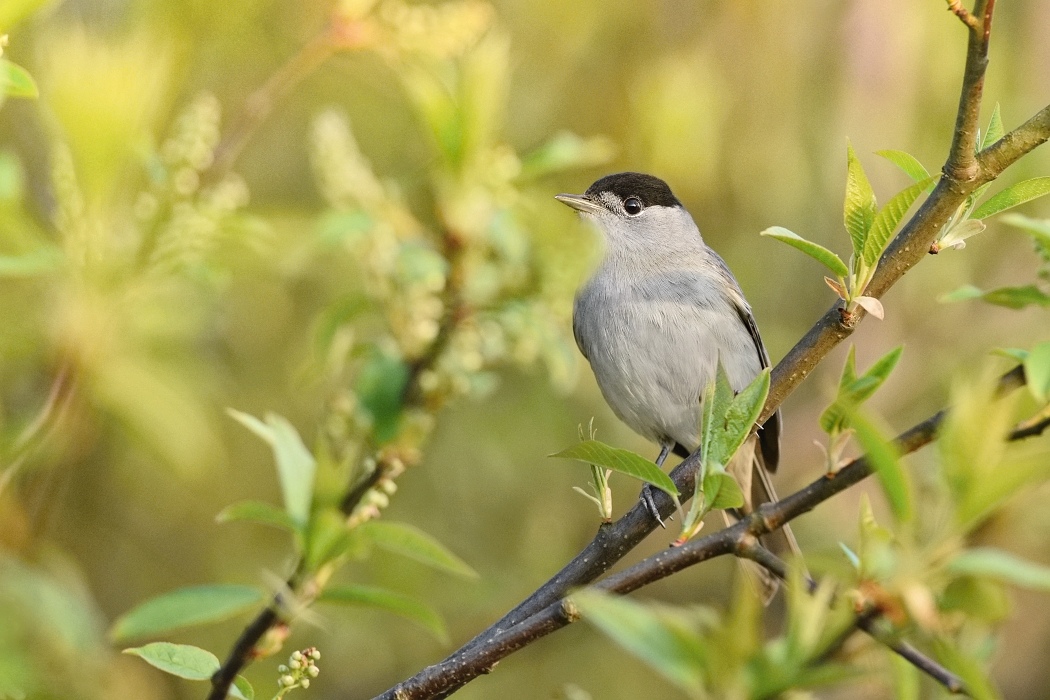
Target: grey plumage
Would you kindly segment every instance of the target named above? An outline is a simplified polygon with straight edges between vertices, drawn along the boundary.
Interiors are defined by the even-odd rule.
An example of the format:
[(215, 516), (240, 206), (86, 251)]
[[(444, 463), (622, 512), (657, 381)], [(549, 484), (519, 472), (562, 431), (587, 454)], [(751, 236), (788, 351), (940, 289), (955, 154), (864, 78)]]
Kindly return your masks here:
[[(558, 195), (558, 199), (572, 207), (601, 230), (605, 239), (604, 257), (590, 280), (578, 292), (574, 306), (573, 331), (579, 348), (590, 363), (601, 392), (615, 414), (636, 432), (660, 445), (674, 445), (676, 453), (687, 454), (698, 448), (702, 393), (714, 377), (720, 359), (735, 392), (744, 388), (770, 363), (748, 304), (727, 265), (704, 241), (694, 221), (661, 179), (636, 173), (622, 173), (597, 180), (584, 195)], [(775, 498), (767, 471), (775, 471), (779, 457), (780, 412), (776, 413), (727, 468), (748, 496), (743, 512)], [(769, 546), (782, 551), (796, 546), (789, 530), (769, 536)], [(764, 571), (758, 573), (768, 600), (776, 585)]]

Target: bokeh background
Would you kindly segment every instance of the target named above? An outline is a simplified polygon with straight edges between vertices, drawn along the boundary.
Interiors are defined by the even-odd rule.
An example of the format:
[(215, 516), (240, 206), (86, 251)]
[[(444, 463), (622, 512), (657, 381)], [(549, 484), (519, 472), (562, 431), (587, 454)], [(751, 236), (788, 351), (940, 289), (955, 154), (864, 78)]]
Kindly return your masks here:
[[(487, 387), (440, 410), (420, 464), (406, 472), (384, 517), (409, 522), (436, 536), (478, 570), (481, 579), (466, 583), (384, 553), (350, 566), (349, 577), (417, 595), (445, 615), (457, 646), (530, 592), (589, 541), (598, 525), (594, 507), (570, 489), (587, 482), (587, 468), (545, 457), (573, 442), (592, 417), (600, 439), (649, 454), (654, 448), (621, 426), (604, 405), (585, 362), (571, 346), (571, 294), (596, 259), (598, 241), (551, 195), (583, 191), (597, 176), (620, 169), (649, 171), (666, 179), (741, 281), (775, 362), (834, 301), (815, 262), (757, 233), (769, 225), (783, 225), (844, 254), (848, 246), (841, 222), (846, 140), (852, 141), (882, 201), (907, 183), (901, 173), (872, 153), (885, 147), (911, 151), (934, 172), (946, 157), (965, 51), (965, 30), (939, 0), (774, 3), (655, 0), (561, 2), (494, 0), (489, 21), (508, 38), (509, 69), (497, 140), (524, 154), (563, 131), (595, 138), (580, 166), (533, 179), (519, 189), (526, 239), (547, 250), (551, 331), (534, 342), (549, 345), (487, 374)], [(290, 90), (250, 136), (232, 170), (239, 175), (205, 207), (224, 237), (200, 287), (112, 292), (126, 282), (118, 265), (85, 286), (54, 275), (0, 274), (0, 432), (8, 456), (69, 355), (82, 374), (76, 398), (0, 493), (0, 587), (23, 615), (0, 618), (0, 637), (31, 652), (42, 698), (203, 698), (204, 686), (166, 677), (109, 645), (104, 631), (117, 616), (145, 598), (180, 586), (217, 581), (254, 583), (286, 573), (288, 545), (284, 534), (242, 524), (216, 525), (213, 516), (229, 503), (247, 498), (277, 501), (277, 482), (266, 447), (225, 415), (224, 408), (285, 414), (310, 442), (329, 406), (333, 386), (317, 379), (316, 334), (349, 288), (359, 283), (352, 263), (323, 244), (332, 204), (325, 191), (317, 115), (345, 115), (363, 155), (424, 223), (431, 221), (433, 144), (382, 52), (349, 50), (326, 60)], [(6, 56), (29, 69), (41, 87), (38, 101), (7, 100), (0, 115), (0, 254), (23, 252), (40, 242), (80, 236), (79, 254), (91, 259), (99, 234), (117, 251), (149, 210), (150, 168), (191, 104), (204, 141), (230, 129), (250, 96), (324, 27), (334, 6), (322, 0), (67, 0), (46, 3), (11, 29)], [(1047, 310), (1010, 311), (974, 302), (943, 304), (937, 298), (962, 285), (1025, 284), (1039, 263), (1022, 234), (994, 222), (964, 250), (928, 258), (885, 297), (886, 321), (866, 320), (853, 338), (861, 368), (902, 342), (904, 359), (871, 405), (893, 428), (905, 428), (944, 405), (953, 376), (980, 374), (994, 347), (1027, 347), (1050, 336)], [(458, 695), (464, 698), (679, 698), (678, 692), (588, 626), (576, 625), (509, 658)], [(303, 697), (370, 697), (451, 651), (411, 623), (380, 612), (320, 607), (318, 624), (296, 626), (289, 648), (315, 644), (323, 649), (322, 677)], [(1016, 0), (997, 5), (983, 122), (998, 101), (1008, 130), (1050, 101), (1050, 1)], [(1006, 698), (1045, 698), (1050, 684), (1050, 609), (1037, 594), (1017, 593), (995, 657), (994, 675)], [(818, 415), (833, 394), (845, 347), (836, 351), (784, 405), (786, 433), (778, 490), (787, 493), (821, 473)], [(980, 534), (1040, 562), (1050, 561), (1050, 489), (1027, 492)], [(881, 509), (877, 489), (865, 484), (796, 522), (801, 547), (819, 558), (854, 537), (858, 497), (866, 490)], [(640, 594), (674, 603), (724, 605), (736, 580), (731, 562), (719, 561), (683, 573)], [(172, 636), (223, 655), (246, 620), (238, 619)], [(1042, 150), (1008, 170), (1004, 182), (1050, 173), (1050, 151)], [(890, 689), (877, 674), (847, 697), (889, 697)], [(637, 485), (614, 479), (617, 513), (633, 502)], [(263, 661), (247, 672), (263, 694), (277, 674)], [(657, 532), (634, 557), (663, 548), (670, 537)], [(9, 652), (0, 666), (24, 667), (26, 656)], [(1025, 213), (1050, 217), (1050, 205), (1037, 201)], [(919, 470), (931, 457), (919, 453), (911, 462)]]

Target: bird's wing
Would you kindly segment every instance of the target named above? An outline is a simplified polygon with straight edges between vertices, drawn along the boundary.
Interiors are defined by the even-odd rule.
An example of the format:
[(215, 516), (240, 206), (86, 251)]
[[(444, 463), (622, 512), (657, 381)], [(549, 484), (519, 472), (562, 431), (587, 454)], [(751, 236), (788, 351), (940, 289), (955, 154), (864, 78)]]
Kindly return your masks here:
[[(715, 257), (727, 279), (730, 297), (741, 321), (751, 337), (763, 368), (769, 367), (771, 363), (750, 308), (725, 262), (715, 254)], [(781, 416), (779, 408), (762, 426), (759, 432), (759, 445), (766, 469), (770, 472), (775, 472), (779, 462), (781, 423)]]
[(575, 341), (582, 355), (589, 361), (590, 360), (580, 327), (578, 319), (580, 315), (574, 307), (573, 322), (573, 333)]

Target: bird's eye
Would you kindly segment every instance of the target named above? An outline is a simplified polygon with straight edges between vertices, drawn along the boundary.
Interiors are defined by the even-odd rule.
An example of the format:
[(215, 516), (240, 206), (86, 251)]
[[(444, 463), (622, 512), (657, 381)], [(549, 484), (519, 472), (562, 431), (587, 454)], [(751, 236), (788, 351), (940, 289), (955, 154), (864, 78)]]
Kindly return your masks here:
[(623, 206), (626, 213), (633, 216), (641, 213), (643, 206), (640, 200), (635, 197), (629, 197), (624, 202)]

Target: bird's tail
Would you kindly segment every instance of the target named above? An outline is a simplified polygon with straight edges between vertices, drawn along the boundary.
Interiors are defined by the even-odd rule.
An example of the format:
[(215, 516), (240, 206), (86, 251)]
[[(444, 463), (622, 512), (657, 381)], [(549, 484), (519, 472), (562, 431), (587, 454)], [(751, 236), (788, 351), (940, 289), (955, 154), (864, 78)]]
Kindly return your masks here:
[[(745, 504), (737, 511), (723, 511), (727, 526), (739, 521), (764, 503), (776, 502), (777, 498), (760, 451), (756, 449), (757, 438), (753, 436), (740, 448), (726, 469), (737, 481), (745, 496)], [(742, 567), (765, 605), (769, 604), (779, 587), (779, 579), (766, 569), (755, 562), (741, 559)], [(780, 529), (759, 537), (761, 545), (781, 558), (792, 556), (801, 558), (799, 547), (789, 526), (785, 525)]]

